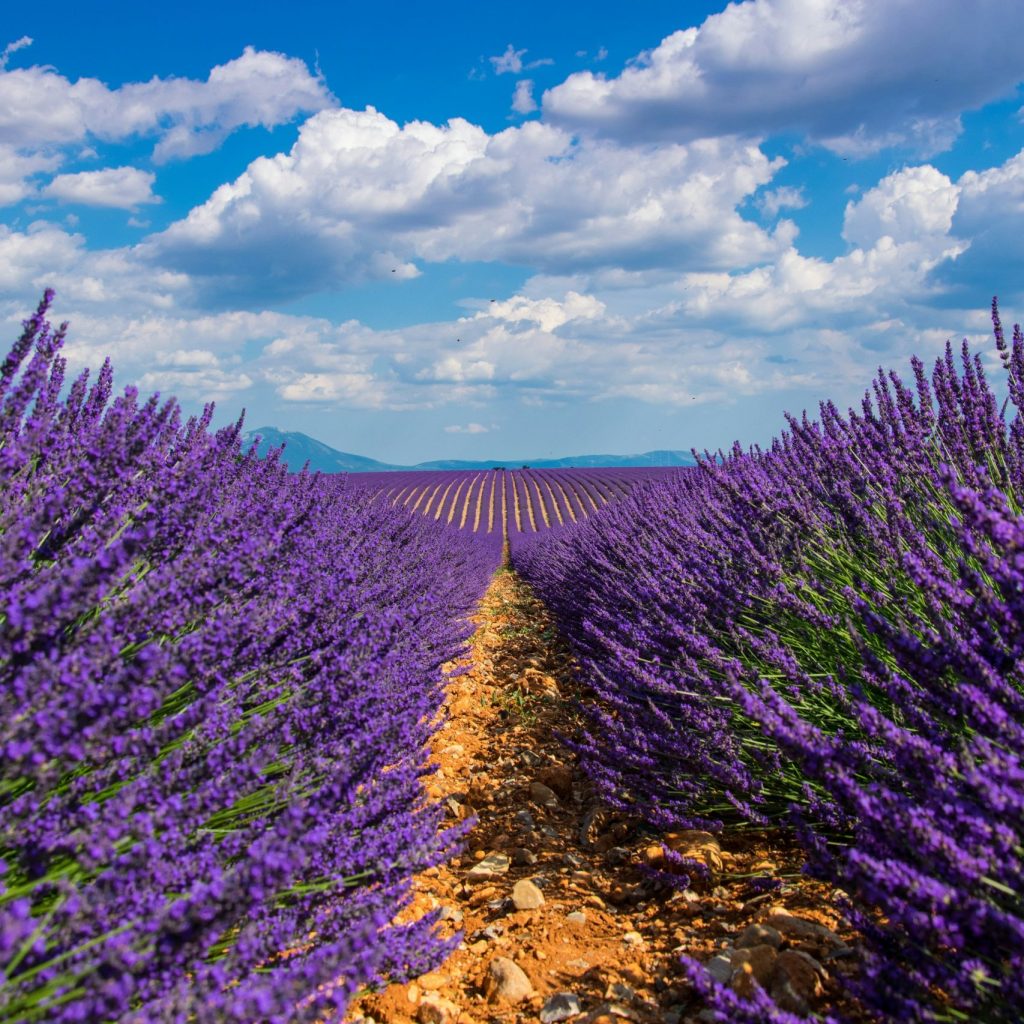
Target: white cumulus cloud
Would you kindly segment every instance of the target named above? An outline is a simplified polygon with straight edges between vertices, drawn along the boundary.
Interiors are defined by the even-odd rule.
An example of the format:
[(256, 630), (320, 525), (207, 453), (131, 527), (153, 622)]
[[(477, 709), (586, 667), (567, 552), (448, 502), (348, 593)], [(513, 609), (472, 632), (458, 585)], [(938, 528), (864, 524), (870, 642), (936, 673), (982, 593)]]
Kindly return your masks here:
[(222, 186), (184, 218), (146, 241), (140, 251), (149, 260), (192, 275), (218, 301), (262, 301), (314, 292), (326, 286), (390, 276), (402, 261), (495, 260), (566, 272), (579, 267), (734, 267), (767, 258), (786, 244), (738, 215), (736, 206), (768, 181), (785, 161), (768, 159), (756, 146), (732, 138), (637, 150), (607, 142), (575, 141), (569, 133), (535, 121), (491, 135), (459, 117), (442, 126), (416, 121), (400, 126), (371, 107), (361, 112), (344, 109), (324, 111), (307, 120), (290, 152), (255, 160), (239, 178)]
[(887, 235), (897, 242), (911, 242), (923, 237), (948, 234), (957, 207), (960, 188), (930, 164), (904, 169), (889, 175), (855, 201), (848, 203), (845, 210), (843, 236), (848, 242), (867, 247)]
[(525, 115), (537, 110), (537, 105), (533, 97), (533, 81), (529, 79), (517, 81), (513, 97), (512, 108), (515, 112)]
[(72, 82), (47, 65), (8, 70), (0, 66), (0, 143), (34, 150), (49, 145), (66, 145), (94, 138), (104, 141), (122, 140), (134, 136), (158, 137), (154, 156), (158, 161), (186, 157), (214, 150), (227, 135), (243, 126), (275, 127), (299, 115), (333, 106), (334, 100), (321, 79), (312, 75), (302, 60), (246, 46), (242, 56), (212, 68), (205, 82), (184, 78), (154, 78), (144, 83), (127, 83), (113, 90), (95, 78), (82, 78)]
[(582, 70), (543, 94), (542, 105), (546, 121), (624, 141), (681, 141), (738, 133), (760, 137), (777, 131), (797, 131), (840, 152), (862, 154), (893, 144), (912, 144), (925, 153), (946, 149), (959, 132), (959, 114), (1011, 93), (1024, 75), (1024, 60), (1017, 42), (1024, 28), (1024, 6), (1014, 0), (991, 0), (976, 5), (947, 0), (924, 4), (914, 0), (749, 0), (731, 4), (698, 27), (674, 32), (653, 49), (641, 54), (615, 78)]
[(65, 202), (93, 206), (127, 209), (131, 210), (141, 204), (162, 202), (161, 198), (153, 194), (152, 189), (155, 178), (153, 173), (130, 167), (115, 167), (100, 170), (58, 175), (41, 191), (44, 196)]

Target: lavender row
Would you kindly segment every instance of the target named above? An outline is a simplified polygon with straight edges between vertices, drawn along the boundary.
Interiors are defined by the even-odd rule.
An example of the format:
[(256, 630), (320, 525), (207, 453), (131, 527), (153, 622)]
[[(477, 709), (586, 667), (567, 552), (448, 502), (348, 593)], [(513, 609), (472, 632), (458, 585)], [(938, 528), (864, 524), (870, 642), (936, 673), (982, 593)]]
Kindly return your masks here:
[[(642, 816), (653, 827), (775, 824), (792, 830), (806, 847), (810, 871), (849, 894), (849, 917), (864, 935), (866, 953), (854, 989), (866, 1008), (883, 1020), (1017, 1022), (1024, 1012), (1024, 366), (1024, 340), (1018, 327), (1007, 344), (993, 303), (996, 344), (1010, 389), (1002, 409), (965, 342), (958, 360), (950, 345), (929, 376), (915, 358), (913, 385), (880, 371), (860, 410), (843, 415), (826, 402), (817, 421), (789, 419), (789, 428), (767, 449), (705, 455), (697, 468), (637, 490), (590, 521), (523, 550), (515, 563), (555, 612), (600, 700), (587, 709), (592, 725), (576, 746), (608, 803)], [(742, 1010), (735, 995), (708, 985), (707, 998), (721, 1019), (768, 1019), (763, 1001)]]
[(428, 970), (446, 954), (429, 918), (405, 926), (391, 923), (408, 901), (410, 876), (446, 857), (457, 836), (442, 831), (439, 809), (423, 801), (424, 750), (442, 697), (442, 665), (458, 653), (468, 636), (467, 616), (498, 561), (493, 553), (345, 487), (344, 480), (289, 473), (278, 460), (240, 451), (240, 426), (211, 432), (212, 407), (184, 424), (173, 401), (141, 400), (133, 388), (114, 398), (109, 362), (91, 385), (85, 373), (63, 392), (62, 336), (47, 323), (49, 291), (0, 371), (0, 1021), (313, 1020), (343, 1008), (363, 986)]

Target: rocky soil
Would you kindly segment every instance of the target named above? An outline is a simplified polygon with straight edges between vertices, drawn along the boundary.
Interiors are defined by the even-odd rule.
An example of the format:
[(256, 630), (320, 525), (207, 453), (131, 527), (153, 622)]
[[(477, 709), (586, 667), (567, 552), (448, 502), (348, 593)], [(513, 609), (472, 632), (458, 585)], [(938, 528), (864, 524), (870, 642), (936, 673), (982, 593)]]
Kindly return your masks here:
[[(479, 610), (468, 670), (451, 679), (447, 704), (451, 720), (436, 734), (432, 753), (439, 770), (426, 782), (430, 798), (443, 800), (452, 819), (476, 818), (465, 855), (417, 877), (412, 914), (442, 906), (444, 935), (462, 932), (462, 943), (442, 967), (407, 984), (397, 984), (359, 1000), (347, 1019), (366, 1024), (518, 1024), (522, 1022), (694, 1022), (714, 1019), (690, 989), (678, 961), (685, 953), (705, 962), (718, 982), (742, 992), (757, 980), (784, 1009), (800, 1012), (838, 1005), (840, 974), (855, 967), (856, 937), (843, 928), (832, 891), (801, 876), (799, 852), (772, 835), (737, 832), (715, 837), (698, 831), (656, 835), (601, 807), (558, 735), (581, 729), (571, 655), (559, 642), (546, 611), (511, 571), (497, 575)], [(668, 869), (665, 847), (706, 864), (710, 877), (685, 891), (663, 884), (650, 869)]]

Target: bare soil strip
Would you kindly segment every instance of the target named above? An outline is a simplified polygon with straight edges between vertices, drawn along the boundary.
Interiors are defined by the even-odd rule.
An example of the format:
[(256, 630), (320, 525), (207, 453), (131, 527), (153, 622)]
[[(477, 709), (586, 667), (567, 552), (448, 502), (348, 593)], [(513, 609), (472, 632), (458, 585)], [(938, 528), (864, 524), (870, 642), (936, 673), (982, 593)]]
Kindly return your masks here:
[(512, 499), (512, 508), (516, 531), (523, 532), (521, 510), (519, 496), (519, 490), (514, 480), (510, 484)]
[(539, 482), (535, 478), (527, 481), (528, 494), (531, 484), (536, 497), (536, 506), (541, 520), (542, 520), (544, 527), (550, 527), (551, 525), (547, 508), (540, 490)]
[(426, 504), (423, 509), (423, 514), (425, 517), (429, 517), (433, 504), (434, 499), (440, 490), (442, 484), (437, 484), (432, 491), (431, 491)]
[(544, 485), (550, 495), (551, 507), (559, 525), (563, 525), (564, 521), (559, 503), (550, 483), (546, 478), (543, 478)]
[(471, 508), (472, 495), (473, 489), (479, 479), (479, 475), (474, 476), (469, 485), (463, 506), (461, 519), (459, 525), (460, 530), (464, 527)]
[(454, 482), (449, 482), (440, 500), (434, 517), (435, 521), (439, 521), (447, 502), (449, 493), (454, 485)]
[(479, 532), (481, 513), (483, 505), (483, 498), (484, 492), (487, 482), (487, 477), (481, 479), (477, 495), (473, 525), (473, 532)]
[(556, 481), (555, 486), (557, 486), (560, 494), (564, 500), (564, 506), (572, 522), (579, 521), (570, 498), (570, 489), (567, 489), (560, 481)]
[(594, 511), (599, 510), (599, 506), (587, 486), (590, 478), (582, 477), (579, 482), (578, 491), (589, 503)]
[(447, 520), (448, 524), (452, 523), (457, 511), (460, 495), (465, 483), (465, 478), (459, 480), (459, 483), (453, 496)]
[(538, 528), (537, 523), (537, 518), (535, 515), (532, 496), (530, 492), (530, 483), (528, 478), (524, 478), (523, 483), (523, 490), (526, 506), (528, 519), (533, 532), (537, 532)]
[(578, 482), (574, 480), (567, 484), (566, 488), (566, 492), (577, 505), (580, 518), (586, 519), (588, 515), (587, 508), (579, 493)]
[[(477, 817), (465, 855), (416, 878), (412, 916), (443, 906), (443, 934), (463, 933), (461, 945), (441, 968), (412, 982), (363, 997), (347, 1019), (379, 1024), (482, 1024), (569, 1020), (594, 1024), (701, 1021), (702, 1006), (692, 994), (677, 960), (682, 952), (715, 963), (725, 982), (740, 990), (756, 977), (790, 1010), (835, 1003), (837, 971), (847, 970), (852, 952), (833, 906), (835, 893), (799, 876), (799, 858), (792, 848), (765, 835), (738, 834), (715, 839), (705, 833), (650, 834), (624, 816), (602, 808), (556, 732), (571, 735), (586, 724), (579, 718), (571, 655), (557, 639), (548, 613), (512, 571), (499, 572), (479, 610), (468, 670), (450, 681), (447, 704), (451, 720), (435, 735), (432, 759), (439, 769), (426, 783), (429, 797), (445, 801), (451, 820)], [(665, 885), (650, 870), (665, 865), (662, 843), (709, 866), (711, 879), (683, 892)]]

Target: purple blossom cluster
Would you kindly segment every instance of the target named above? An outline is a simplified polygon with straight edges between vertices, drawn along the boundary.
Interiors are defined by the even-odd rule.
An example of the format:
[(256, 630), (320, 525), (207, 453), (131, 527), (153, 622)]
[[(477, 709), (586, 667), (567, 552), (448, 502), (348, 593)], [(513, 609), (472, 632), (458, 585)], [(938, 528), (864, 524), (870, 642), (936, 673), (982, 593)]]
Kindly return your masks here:
[(425, 748), (442, 707), (443, 665), (464, 648), (470, 612), (498, 562), (491, 553), (345, 486), (345, 479), (288, 473), (276, 455), (264, 460), (240, 449), (240, 425), (213, 432), (211, 408), (183, 424), (175, 401), (141, 400), (133, 387), (114, 397), (109, 362), (91, 383), (87, 372), (64, 388), (63, 334), (48, 324), (49, 290), (0, 370), (0, 1021), (298, 1021), (340, 1015), (357, 990), (436, 967), (447, 951), (430, 918), (398, 925), (413, 873), (444, 860), (459, 839), (423, 794)]
[[(865, 938), (854, 992), (866, 1010), (885, 1020), (1011, 1022), (1024, 1018), (1024, 338), (1018, 326), (1007, 342), (993, 301), (996, 348), (1009, 382), (1001, 407), (976, 355), (948, 347), (929, 375), (915, 358), (913, 385), (880, 370), (860, 409), (844, 415), (826, 401), (817, 421), (787, 417), (789, 428), (766, 449), (703, 455), (696, 469), (644, 486), (582, 526), (525, 551), (515, 564), (554, 611), (598, 700), (586, 709), (591, 726), (575, 745), (607, 802), (641, 816), (654, 828), (774, 825), (791, 830), (805, 846), (810, 872), (846, 893), (848, 917)], [(708, 984), (705, 996), (721, 1020), (773, 1019), (766, 1010)]]

